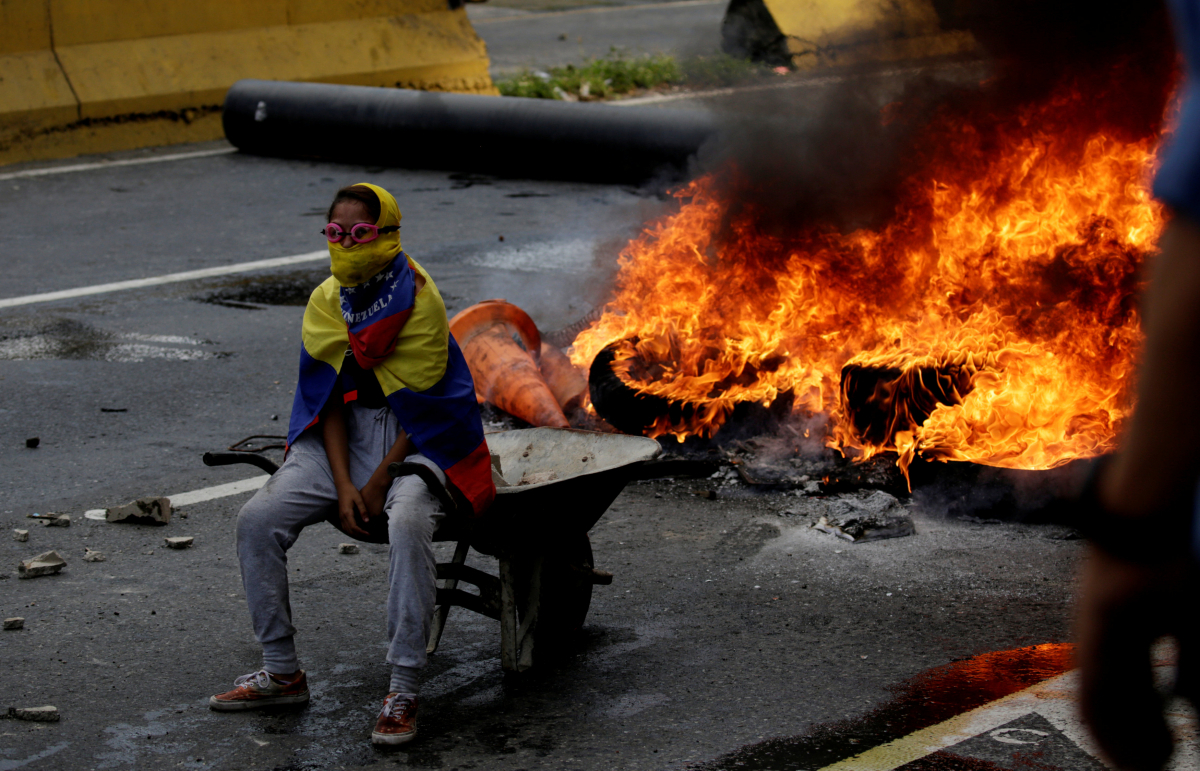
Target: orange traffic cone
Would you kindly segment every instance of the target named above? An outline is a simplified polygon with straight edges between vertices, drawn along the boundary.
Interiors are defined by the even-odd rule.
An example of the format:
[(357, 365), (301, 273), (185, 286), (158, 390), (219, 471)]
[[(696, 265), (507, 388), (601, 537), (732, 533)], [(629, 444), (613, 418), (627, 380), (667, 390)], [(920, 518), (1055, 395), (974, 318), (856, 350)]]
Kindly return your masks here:
[(544, 379), (565, 413), (570, 413), (585, 406), (589, 397), (589, 388), (587, 379), (584, 375), (559, 348), (544, 341), (541, 344), (539, 368)]
[(519, 308), (503, 300), (487, 300), (461, 311), (450, 322), (450, 329), (463, 352), (475, 383), (476, 393), (480, 401), (487, 401), (534, 426), (570, 427), (558, 401), (542, 376), (537, 363), (542, 347), (540, 334), (532, 320)]

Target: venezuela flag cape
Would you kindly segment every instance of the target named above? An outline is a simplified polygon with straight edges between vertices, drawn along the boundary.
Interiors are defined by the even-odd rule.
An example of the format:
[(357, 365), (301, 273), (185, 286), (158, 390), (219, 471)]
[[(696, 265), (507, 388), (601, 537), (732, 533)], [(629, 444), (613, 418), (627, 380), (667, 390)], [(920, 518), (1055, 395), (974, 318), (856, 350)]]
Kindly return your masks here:
[[(461, 351), (450, 332), (444, 303), (431, 277), (414, 261), (401, 251), (391, 264), (363, 284), (344, 288), (332, 275), (312, 292), (304, 316), (298, 382), (288, 430), (288, 446), (318, 421), (320, 412), (337, 385), (346, 355), (353, 354), (362, 369), (373, 369), (387, 402), (418, 451), (434, 462), (470, 503), (476, 516), (486, 510), (495, 496), (490, 460), (471, 375)], [(343, 382), (346, 402), (354, 399), (355, 384)], [(424, 278), (424, 286), (416, 293), (416, 274)]]

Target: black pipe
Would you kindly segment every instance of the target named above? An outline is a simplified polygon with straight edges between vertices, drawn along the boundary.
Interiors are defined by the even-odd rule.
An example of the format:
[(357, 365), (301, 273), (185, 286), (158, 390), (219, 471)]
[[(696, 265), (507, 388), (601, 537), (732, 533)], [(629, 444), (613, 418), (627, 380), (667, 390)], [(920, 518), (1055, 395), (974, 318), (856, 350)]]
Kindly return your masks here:
[(703, 143), (716, 133), (716, 122), (706, 112), (520, 98), (429, 92), (399, 89), (243, 79), (231, 86), (224, 103), (223, 124), (227, 139), (243, 152), (269, 156), (315, 158), (377, 166), (462, 171), (510, 177), (608, 182), (640, 182), (657, 175), (678, 175)]

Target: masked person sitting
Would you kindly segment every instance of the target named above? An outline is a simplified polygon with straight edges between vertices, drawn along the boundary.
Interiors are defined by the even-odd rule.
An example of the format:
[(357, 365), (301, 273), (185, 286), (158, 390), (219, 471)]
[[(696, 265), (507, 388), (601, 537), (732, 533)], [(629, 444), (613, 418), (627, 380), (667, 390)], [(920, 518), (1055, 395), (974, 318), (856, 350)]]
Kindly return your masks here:
[(233, 690), (210, 697), (211, 709), (229, 712), (309, 701), (305, 672), (299, 668), (290, 609), (286, 553), (304, 528), (329, 520), (350, 536), (368, 538), (365, 528), (381, 531), (379, 518), (386, 518), (389, 553), (387, 620), (391, 685), (371, 737), (374, 744), (401, 744), (415, 737), (419, 670), (424, 666), (436, 595), (436, 571), (431, 538), (445, 511), (419, 476), (389, 477), (388, 465), (401, 461), (424, 464), (478, 514), (488, 507), (495, 494), (488, 452), (469, 368), (451, 334), (442, 298), (428, 273), (400, 249), (400, 212), (393, 196), (375, 185), (359, 184), (337, 191), (323, 232), (329, 243), (332, 275), (312, 292), (304, 316), (299, 378), (288, 430), (288, 450), (283, 465), (240, 511), (237, 523), (237, 552), (254, 633), (263, 650), (263, 669), (237, 679)]

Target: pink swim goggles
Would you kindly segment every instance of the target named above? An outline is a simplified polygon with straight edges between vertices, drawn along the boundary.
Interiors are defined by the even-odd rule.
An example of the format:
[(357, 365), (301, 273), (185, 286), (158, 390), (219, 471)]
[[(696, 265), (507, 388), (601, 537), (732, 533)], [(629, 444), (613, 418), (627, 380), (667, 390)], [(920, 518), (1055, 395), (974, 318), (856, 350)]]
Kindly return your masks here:
[(392, 232), (398, 231), (400, 226), (391, 226), (379, 227), (373, 224), (363, 222), (354, 224), (348, 231), (343, 231), (337, 223), (328, 223), (321, 232), (331, 243), (339, 242), (348, 234), (355, 243), (365, 243), (375, 240), (379, 235)]

